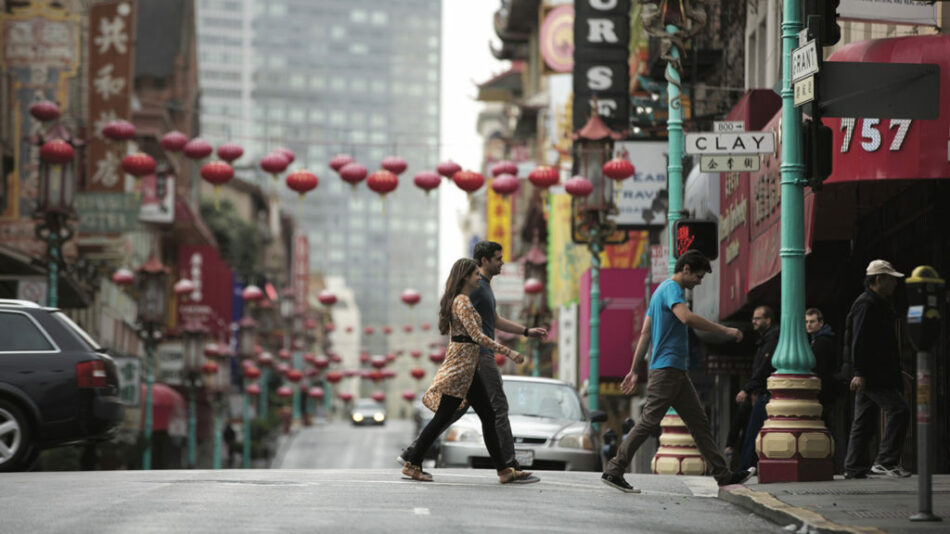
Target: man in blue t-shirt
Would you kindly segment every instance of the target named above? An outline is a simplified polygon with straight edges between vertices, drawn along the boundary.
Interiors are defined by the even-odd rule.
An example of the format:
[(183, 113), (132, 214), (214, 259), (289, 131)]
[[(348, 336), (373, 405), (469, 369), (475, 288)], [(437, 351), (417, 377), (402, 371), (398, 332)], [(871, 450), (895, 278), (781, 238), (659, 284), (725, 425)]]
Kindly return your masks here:
[(687, 373), (688, 345), (688, 327), (720, 333), (740, 342), (743, 334), (739, 330), (714, 323), (692, 312), (685, 303), (683, 290), (693, 288), (701, 283), (706, 273), (712, 272), (709, 260), (698, 250), (689, 250), (677, 259), (673, 276), (660, 284), (650, 301), (630, 370), (621, 383), (621, 391), (629, 396), (637, 382), (637, 364), (645, 355), (652, 342), (653, 352), (650, 362), (646, 404), (639, 421), (620, 446), (617, 454), (607, 464), (602, 477), (604, 483), (625, 492), (636, 493), (640, 491), (626, 482), (623, 476), (636, 451), (646, 438), (659, 432), (661, 420), (672, 405), (690, 431), (697, 446), (712, 474), (720, 486), (742, 483), (756, 473), (754, 468), (731, 472), (715, 443), (704, 408)]

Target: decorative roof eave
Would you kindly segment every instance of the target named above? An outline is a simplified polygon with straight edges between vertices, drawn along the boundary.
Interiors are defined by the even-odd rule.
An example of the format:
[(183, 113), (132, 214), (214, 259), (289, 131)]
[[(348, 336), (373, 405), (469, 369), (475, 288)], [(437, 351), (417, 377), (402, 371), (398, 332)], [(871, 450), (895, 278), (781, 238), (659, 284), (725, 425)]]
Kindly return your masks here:
[(624, 137), (623, 133), (612, 131), (603, 121), (598, 114), (596, 98), (591, 106), (591, 114), (586, 124), (571, 136), (574, 141), (582, 140), (593, 141), (609, 138), (614, 140), (618, 140)]

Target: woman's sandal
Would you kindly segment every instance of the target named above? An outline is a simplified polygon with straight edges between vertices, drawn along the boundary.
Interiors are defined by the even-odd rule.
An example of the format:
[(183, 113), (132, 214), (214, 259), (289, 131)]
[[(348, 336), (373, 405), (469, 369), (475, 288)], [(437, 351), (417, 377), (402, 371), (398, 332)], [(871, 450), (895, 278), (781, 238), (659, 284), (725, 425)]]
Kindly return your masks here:
[(498, 472), (499, 483), (504, 484), (512, 483), (517, 484), (522, 484), (538, 482), (540, 479), (532, 474), (531, 472), (517, 470), (513, 467), (510, 467)]
[(414, 480), (419, 481), (428, 482), (433, 480), (432, 476), (428, 473), (422, 470), (421, 466), (412, 464), (407, 462), (403, 465), (402, 474)]

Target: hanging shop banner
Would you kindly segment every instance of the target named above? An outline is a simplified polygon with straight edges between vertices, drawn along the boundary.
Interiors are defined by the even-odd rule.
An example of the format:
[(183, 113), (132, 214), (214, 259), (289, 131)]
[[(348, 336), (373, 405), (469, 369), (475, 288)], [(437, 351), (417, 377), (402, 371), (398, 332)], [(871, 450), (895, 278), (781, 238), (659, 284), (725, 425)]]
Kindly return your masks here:
[(512, 216), (511, 197), (498, 194), (491, 187), (491, 180), (487, 183), (486, 216), (486, 239), (498, 243), (502, 246), (503, 262), (511, 262), (512, 237)]
[(635, 166), (635, 175), (619, 183), (614, 188), (614, 201), (620, 213), (612, 218), (620, 229), (641, 230), (666, 226), (667, 208), (667, 163), (668, 143), (664, 141), (634, 141), (615, 143), (615, 152), (626, 151), (628, 160)]
[[(47, 244), (35, 238), (36, 224), (31, 216), (37, 201), (39, 150), (33, 141), (46, 127), (29, 113), (30, 105), (42, 100), (57, 102), (63, 115), (75, 114), (70, 98), (69, 84), (75, 77), (81, 62), (80, 51), (81, 18), (47, 2), (34, 2), (26, 8), (9, 7), (12, 13), (0, 12), (0, 66), (4, 72), (3, 84), (10, 83), (2, 91), (9, 96), (9, 108), (3, 111), (12, 115), (9, 122), (15, 130), (8, 134), (13, 147), (13, 172), (6, 176), (0, 176), (0, 243), (14, 250), (36, 257), (45, 256)], [(63, 245), (63, 255), (68, 258), (74, 257), (76, 253), (75, 241), (71, 240)]]
[(223, 261), (215, 247), (207, 245), (190, 245), (179, 247), (179, 277), (191, 280), (194, 285), (193, 291), (178, 299), (178, 325), (197, 324), (207, 329), (214, 338), (221, 339), (227, 335), (232, 315), (232, 302), (231, 298), (233, 274), (229, 266)]
[(120, 163), (125, 154), (125, 142), (116, 143), (104, 137), (101, 132), (103, 126), (109, 122), (119, 119), (129, 120), (131, 115), (131, 101), (134, 71), (133, 67), (135, 35), (135, 2), (131, 0), (115, 0), (95, 3), (89, 7), (89, 29), (88, 100), (89, 118), (92, 126), (87, 151), (86, 191), (103, 191), (120, 192), (124, 190), (125, 182)]
[(574, 2), (575, 16), (573, 29), (574, 51), (573, 82), (574, 88), (573, 115), (573, 131), (580, 130), (589, 119), (592, 97), (596, 94), (599, 114), (609, 128), (617, 132), (626, 131), (629, 127), (629, 76), (628, 53), (630, 34), (630, 0), (615, 0), (607, 3), (602, 0), (579, 0)]
[(831, 55), (827, 61), (939, 64), (940, 68), (940, 84), (941, 92), (939, 116), (936, 120), (885, 119), (869, 117), (845, 118), (823, 118), (824, 124), (830, 127), (833, 133), (833, 172), (825, 184), (893, 179), (929, 179), (950, 178), (950, 79), (950, 35), (943, 34), (863, 41), (847, 45)]
[(579, 386), (577, 377), (578, 357), (578, 304), (574, 302), (561, 307), (558, 312), (557, 334), (558, 346), (558, 363), (556, 377), (575, 386)]
[(539, 34), (539, 47), (546, 69), (553, 73), (568, 73), (572, 71), (574, 60), (574, 7), (570, 4), (563, 4), (550, 8), (546, 8)]

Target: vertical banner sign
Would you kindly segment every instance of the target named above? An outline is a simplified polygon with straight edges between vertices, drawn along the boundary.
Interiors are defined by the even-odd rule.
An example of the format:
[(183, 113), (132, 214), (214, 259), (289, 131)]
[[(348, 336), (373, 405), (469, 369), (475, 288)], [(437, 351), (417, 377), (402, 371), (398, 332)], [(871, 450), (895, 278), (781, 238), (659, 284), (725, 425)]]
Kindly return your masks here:
[[(3, 113), (10, 113), (13, 130), (9, 136), (13, 144), (14, 170), (10, 175), (0, 177), (0, 242), (8, 247), (36, 257), (43, 257), (46, 252), (46, 244), (35, 238), (35, 223), (31, 217), (37, 200), (39, 150), (29, 139), (41, 133), (43, 125), (29, 114), (29, 107), (37, 101), (48, 100), (56, 102), (67, 117), (73, 113), (69, 99), (68, 83), (76, 74), (80, 61), (80, 16), (67, 13), (64, 9), (50, 6), (48, 2), (33, 2), (30, 6), (21, 9), (13, 8), (11, 13), (0, 12), (0, 66), (4, 72), (3, 83), (10, 83), (2, 89), (9, 95), (9, 107)], [(68, 257), (75, 255), (75, 244), (72, 240), (63, 247), (63, 254)]]
[(302, 233), (297, 233), (294, 237), (293, 245), (292, 272), (292, 280), (296, 309), (301, 311), (307, 307), (307, 298), (309, 291), (309, 243), (306, 235)]
[(178, 325), (197, 324), (207, 329), (215, 339), (221, 339), (227, 335), (227, 326), (232, 316), (232, 302), (231, 297), (233, 274), (230, 268), (221, 258), (216, 248), (208, 245), (181, 245), (179, 249), (179, 278), (187, 278), (193, 282), (194, 288), (192, 292), (178, 299)]
[(135, 33), (135, 3), (131, 0), (123, 0), (96, 3), (90, 6), (88, 92), (89, 117), (92, 127), (87, 153), (86, 191), (100, 191), (121, 192), (124, 187), (124, 175), (119, 164), (124, 155), (123, 144), (115, 145), (101, 134), (102, 127), (110, 121), (130, 118), (131, 112), (130, 107), (134, 72), (133, 68)]
[(491, 187), (491, 181), (489, 181), (487, 191), (486, 214), (487, 225), (486, 236), (486, 240), (497, 242), (502, 246), (503, 260), (506, 263), (510, 261), (512, 245), (511, 220), (511, 204), (510, 197), (503, 196), (495, 192)]
[(573, 130), (578, 131), (589, 120), (591, 99), (596, 96), (598, 100), (598, 113), (610, 129), (619, 132), (627, 130), (629, 123), (629, 96), (628, 91), (629, 79), (628, 48), (630, 37), (630, 0), (575, 0), (573, 81), (574, 87), (573, 114)]

